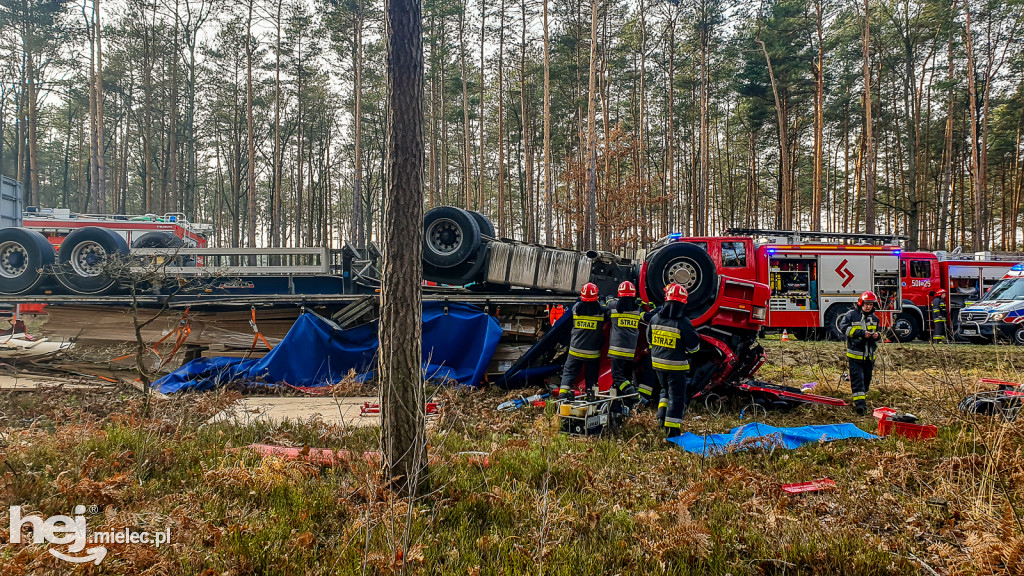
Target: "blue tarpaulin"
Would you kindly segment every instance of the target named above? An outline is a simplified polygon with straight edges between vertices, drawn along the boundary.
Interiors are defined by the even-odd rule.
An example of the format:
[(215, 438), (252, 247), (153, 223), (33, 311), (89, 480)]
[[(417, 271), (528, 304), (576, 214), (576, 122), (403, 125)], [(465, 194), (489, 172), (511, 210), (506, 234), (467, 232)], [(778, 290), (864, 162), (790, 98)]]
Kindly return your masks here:
[[(326, 386), (339, 382), (353, 369), (361, 379), (371, 377), (375, 368), (378, 343), (376, 322), (346, 330), (314, 313), (305, 311), (295, 322), (283, 340), (263, 358), (247, 360), (226, 357), (200, 358), (157, 381), (154, 386), (163, 394), (187, 390), (208, 390), (233, 382), (281, 384), (303, 388)], [(423, 366), (428, 380), (454, 380), (461, 384), (474, 386), (482, 381), (502, 333), (500, 325), (482, 310), (462, 303), (431, 303), (423, 303)]]
[(685, 451), (706, 455), (716, 454), (739, 448), (746, 449), (759, 446), (768, 448), (775, 447), (793, 449), (808, 443), (823, 442), (852, 438), (877, 439), (878, 437), (863, 431), (851, 423), (824, 425), (812, 425), (800, 427), (777, 427), (755, 422), (734, 428), (725, 434), (716, 434), (704, 436), (686, 433), (668, 440), (681, 446)]

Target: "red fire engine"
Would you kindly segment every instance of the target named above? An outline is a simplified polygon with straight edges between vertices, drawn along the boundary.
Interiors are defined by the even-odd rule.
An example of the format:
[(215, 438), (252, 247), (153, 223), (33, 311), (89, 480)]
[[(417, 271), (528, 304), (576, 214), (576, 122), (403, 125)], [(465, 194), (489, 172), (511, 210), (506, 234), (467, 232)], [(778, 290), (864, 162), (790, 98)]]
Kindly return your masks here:
[(977, 301), (1017, 263), (1020, 259), (993, 255), (987, 252), (980, 252), (972, 255), (922, 252), (906, 252), (901, 255), (900, 272), (903, 295), (902, 310), (893, 320), (893, 331), (901, 341), (909, 341), (916, 337), (928, 334), (931, 305), (936, 291), (944, 288), (947, 292), (948, 321), (957, 324), (960, 310), (969, 302)]
[[(823, 233), (800, 233), (774, 230), (730, 229), (725, 237), (673, 237), (676, 242), (695, 244), (710, 255), (718, 274), (767, 284), (771, 290), (765, 328), (786, 329), (806, 338), (823, 326), (830, 337), (841, 338), (837, 320), (854, 305), (862, 291), (872, 290), (879, 296), (881, 317), (884, 324), (890, 325), (893, 312), (899, 312), (901, 301), (900, 268), (901, 250), (896, 237), (879, 235)], [(659, 261), (672, 256), (664, 252), (651, 258), (651, 264), (664, 272), (663, 282), (675, 281), (688, 287), (700, 284), (700, 270), (682, 257), (672, 263)], [(648, 280), (647, 293), (653, 296), (655, 291)]]

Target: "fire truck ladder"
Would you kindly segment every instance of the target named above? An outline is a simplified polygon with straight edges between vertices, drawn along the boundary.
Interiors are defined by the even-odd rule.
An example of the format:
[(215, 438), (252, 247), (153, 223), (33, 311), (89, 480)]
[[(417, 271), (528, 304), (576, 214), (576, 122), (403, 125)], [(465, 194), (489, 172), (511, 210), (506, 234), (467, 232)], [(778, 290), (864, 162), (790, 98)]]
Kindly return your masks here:
[(828, 240), (841, 240), (854, 241), (858, 243), (877, 243), (893, 245), (898, 245), (902, 241), (906, 241), (909, 237), (892, 234), (875, 234), (808, 231), (760, 229), (750, 228), (730, 228), (726, 230), (726, 234), (740, 236), (764, 236), (784, 238), (793, 243), (800, 243), (811, 239)]

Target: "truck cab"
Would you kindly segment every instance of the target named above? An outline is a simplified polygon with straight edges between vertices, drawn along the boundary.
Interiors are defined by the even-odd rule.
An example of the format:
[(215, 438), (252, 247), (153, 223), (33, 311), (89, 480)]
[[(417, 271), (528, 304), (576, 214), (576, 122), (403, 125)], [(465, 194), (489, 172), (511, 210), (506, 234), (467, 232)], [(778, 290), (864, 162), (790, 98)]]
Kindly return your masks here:
[(786, 329), (807, 335), (823, 327), (827, 335), (835, 339), (843, 337), (838, 327), (838, 319), (854, 306), (860, 294), (868, 290), (874, 291), (881, 299), (879, 315), (884, 325), (892, 324), (892, 315), (901, 309), (901, 287), (899, 281), (900, 247), (894, 244), (868, 245), (867, 241), (892, 241), (888, 236), (836, 234), (762, 230), (732, 229), (723, 237), (693, 237), (681, 239), (703, 249), (710, 255), (719, 274), (768, 285), (771, 289), (765, 327), (781, 330)]
[(959, 312), (959, 324), (956, 334), (977, 343), (1008, 340), (1017, 345), (1024, 345), (1024, 263), (1018, 263), (1011, 268), (981, 299), (975, 302), (967, 302)]

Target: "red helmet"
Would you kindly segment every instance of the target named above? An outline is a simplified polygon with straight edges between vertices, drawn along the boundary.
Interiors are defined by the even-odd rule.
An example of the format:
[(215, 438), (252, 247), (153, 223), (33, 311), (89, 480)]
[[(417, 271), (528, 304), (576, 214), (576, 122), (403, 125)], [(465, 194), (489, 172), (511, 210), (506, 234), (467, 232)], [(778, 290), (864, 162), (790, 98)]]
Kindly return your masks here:
[(688, 292), (686, 288), (679, 284), (675, 283), (671, 283), (666, 288), (666, 301), (673, 301), (685, 304), (688, 300)]
[(877, 308), (879, 301), (877, 297), (873, 291), (865, 291), (859, 296), (857, 303), (858, 306), (862, 306), (866, 303), (870, 303), (875, 305)]
[(585, 302), (597, 302), (599, 294), (599, 290), (595, 283), (586, 283), (581, 290), (581, 300)]
[(629, 281), (623, 281), (618, 287), (618, 297), (636, 297), (637, 292), (635, 287), (633, 283)]
[(942, 297), (946, 296), (947, 292), (945, 289), (940, 289), (935, 292), (936, 297)]

